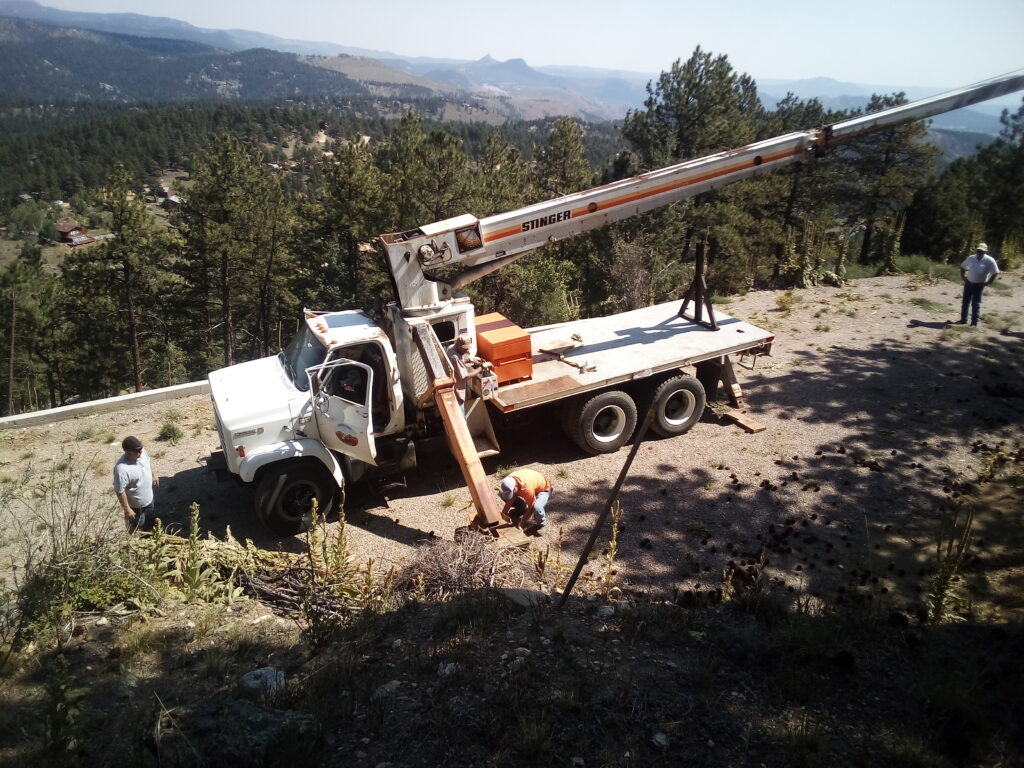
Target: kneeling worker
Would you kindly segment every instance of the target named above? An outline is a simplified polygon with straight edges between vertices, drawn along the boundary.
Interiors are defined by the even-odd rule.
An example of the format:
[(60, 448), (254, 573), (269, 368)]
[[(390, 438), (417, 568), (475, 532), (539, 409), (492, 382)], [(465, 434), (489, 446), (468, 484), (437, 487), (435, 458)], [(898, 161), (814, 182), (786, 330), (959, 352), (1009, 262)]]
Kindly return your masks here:
[(504, 478), (499, 487), (499, 497), (506, 503), (501, 512), (502, 518), (509, 519), (518, 527), (525, 528), (532, 517), (536, 515), (535, 528), (540, 529), (546, 525), (546, 505), (552, 490), (550, 483), (541, 473), (530, 469), (517, 469)]

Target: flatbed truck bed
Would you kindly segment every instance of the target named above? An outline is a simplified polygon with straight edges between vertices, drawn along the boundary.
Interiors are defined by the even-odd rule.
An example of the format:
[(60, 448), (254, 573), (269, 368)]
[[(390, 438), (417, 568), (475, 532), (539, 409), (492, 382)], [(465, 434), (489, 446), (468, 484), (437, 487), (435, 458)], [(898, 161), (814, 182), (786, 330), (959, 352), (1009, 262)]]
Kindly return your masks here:
[[(507, 413), (698, 363), (702, 361), (765, 347), (774, 340), (774, 334), (714, 309), (718, 331), (678, 315), (680, 301), (673, 301), (610, 316), (580, 320), (529, 329), (533, 354), (533, 372), (530, 378), (501, 385), (491, 399), (492, 405)], [(582, 339), (577, 346), (559, 354), (575, 335)]]

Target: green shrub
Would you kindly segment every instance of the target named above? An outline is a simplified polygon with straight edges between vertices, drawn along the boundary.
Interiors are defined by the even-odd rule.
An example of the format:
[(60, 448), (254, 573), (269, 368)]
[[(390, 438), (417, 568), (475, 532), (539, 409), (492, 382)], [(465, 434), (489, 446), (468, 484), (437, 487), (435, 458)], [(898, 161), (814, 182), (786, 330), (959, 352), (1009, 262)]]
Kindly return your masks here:
[(157, 436), (157, 440), (169, 442), (174, 445), (182, 438), (183, 434), (181, 428), (171, 421), (167, 421), (163, 423)]
[(848, 280), (854, 280), (877, 276), (879, 268), (879, 264), (861, 264), (854, 262), (850, 262), (846, 268), (846, 276)]
[(13, 653), (40, 638), (63, 644), (74, 612), (104, 610), (121, 603), (138, 602), (153, 591), (133, 549), (131, 539), (125, 536), (119, 520), (84, 492), (88, 467), (77, 473), (68, 468), (76, 462), (70, 456), (64, 469), (55, 468), (42, 478), (27, 473), (16, 485), (4, 487), (1, 503), (13, 511), (15, 539), (25, 541), (26, 547), (18, 556), (11, 580), (0, 585), (0, 668)]
[(66, 548), (51, 553), (38, 563), (30, 563), (17, 586), (17, 613), (8, 619), (18, 622), (18, 626), (12, 637), (12, 647), (16, 650), (40, 638), (53, 637), (61, 644), (63, 630), (76, 612), (104, 610), (118, 604), (141, 600), (151, 588), (133, 572), (134, 557), (127, 540), (113, 541), (101, 536), (87, 534), (74, 536)]
[(947, 313), (951, 311), (949, 306), (941, 303), (935, 302), (925, 298), (919, 297), (911, 299), (911, 303), (920, 308), (930, 312), (943, 313)]
[(920, 275), (935, 279), (951, 280), (957, 282), (961, 281), (958, 264), (950, 264), (934, 261), (926, 257), (918, 255), (896, 257), (897, 268), (903, 273)]
[(802, 297), (796, 294), (792, 290), (788, 290), (776, 297), (776, 302), (778, 309), (784, 312), (790, 312), (795, 306), (795, 305), (803, 301)]

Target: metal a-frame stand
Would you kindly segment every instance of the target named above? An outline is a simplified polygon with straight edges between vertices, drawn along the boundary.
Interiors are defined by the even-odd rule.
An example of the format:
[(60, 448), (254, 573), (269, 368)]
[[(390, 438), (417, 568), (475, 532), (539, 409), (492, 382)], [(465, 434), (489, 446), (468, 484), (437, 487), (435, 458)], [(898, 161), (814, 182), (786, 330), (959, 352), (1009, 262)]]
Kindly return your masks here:
[[(690, 301), (694, 301), (694, 313), (691, 319), (696, 323), (715, 331), (719, 330), (715, 318), (710, 296), (706, 284), (704, 274), (705, 269), (704, 244), (699, 243), (696, 250), (696, 264), (694, 278), (684, 297), (683, 302), (678, 312), (678, 317), (687, 317), (686, 312)], [(704, 322), (703, 311), (706, 307), (708, 319)]]

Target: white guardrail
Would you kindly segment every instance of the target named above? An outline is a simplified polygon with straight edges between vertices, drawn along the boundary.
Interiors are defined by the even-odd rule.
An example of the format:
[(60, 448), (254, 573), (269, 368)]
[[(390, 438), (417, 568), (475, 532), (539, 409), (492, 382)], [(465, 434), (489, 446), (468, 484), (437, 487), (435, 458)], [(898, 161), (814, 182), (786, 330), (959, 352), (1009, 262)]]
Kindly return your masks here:
[(107, 412), (159, 402), (183, 398), (208, 393), (210, 388), (207, 380), (128, 394), (118, 396), (0, 418), (0, 430), (18, 428), (62, 421), (90, 414)]

